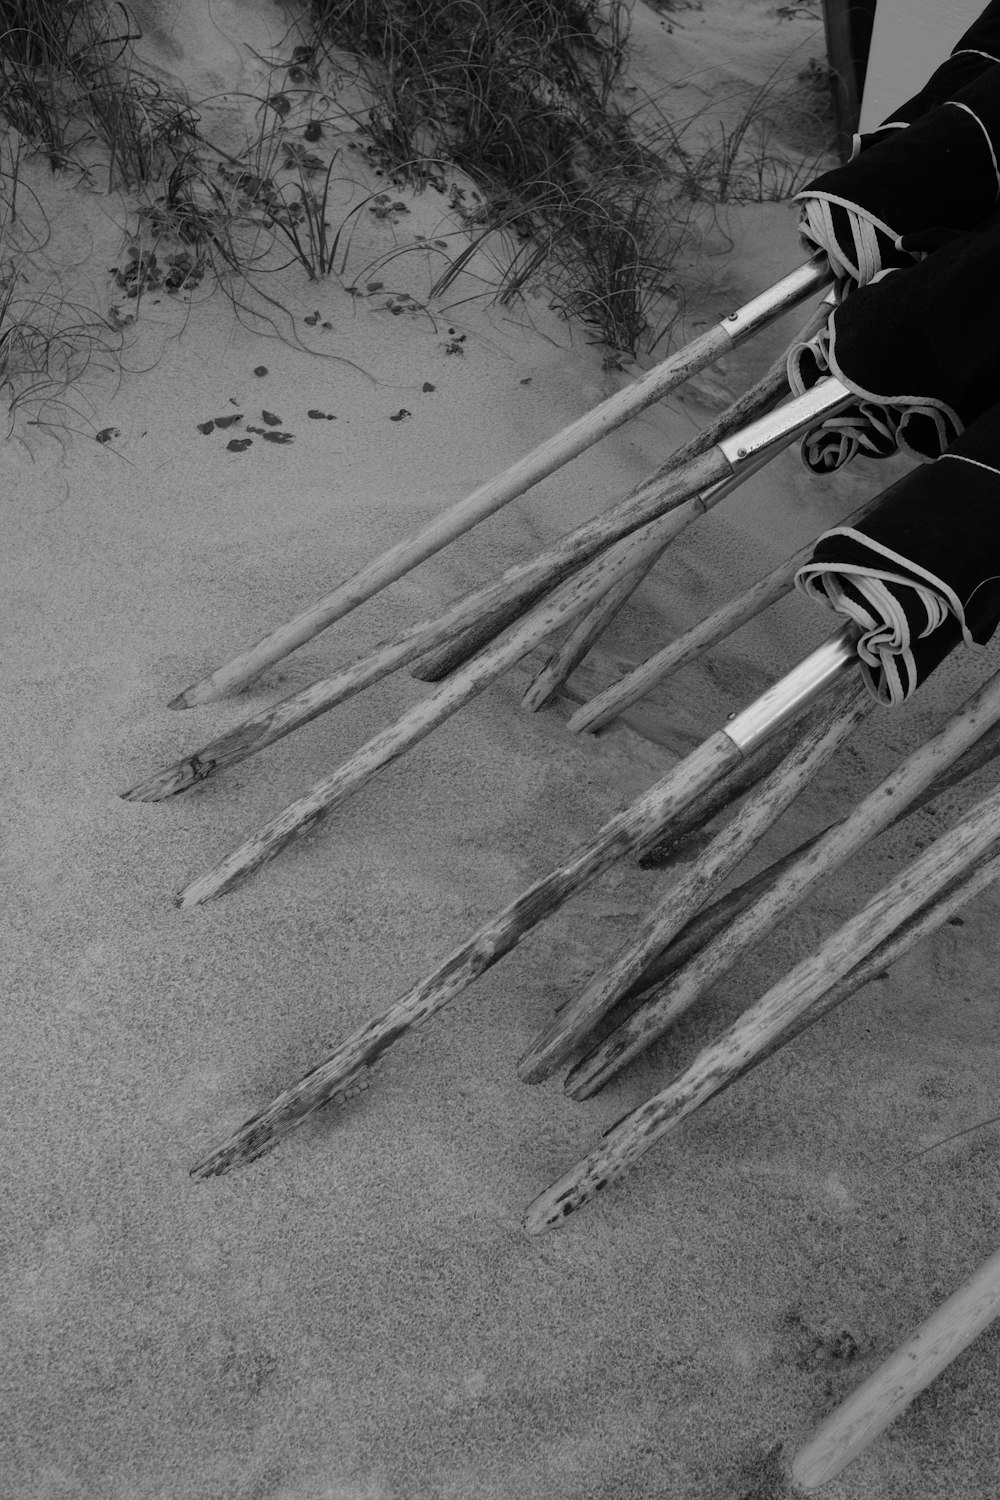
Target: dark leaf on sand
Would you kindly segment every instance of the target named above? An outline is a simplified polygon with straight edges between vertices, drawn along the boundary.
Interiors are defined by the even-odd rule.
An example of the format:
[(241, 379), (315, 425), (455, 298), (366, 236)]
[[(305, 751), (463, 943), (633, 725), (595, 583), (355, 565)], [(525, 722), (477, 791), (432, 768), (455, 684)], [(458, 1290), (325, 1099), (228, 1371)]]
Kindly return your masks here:
[(267, 366), (260, 365), (255, 367), (253, 372), (255, 376), (260, 377), (266, 376), (268, 372)]
[(262, 433), (265, 440), (274, 443), (287, 444), (293, 442), (293, 434), (286, 432), (278, 432), (271, 431)]
[(315, 420), (336, 420), (334, 414), (329, 413), (316, 409), (310, 409), (307, 413), (308, 417)]
[(262, 420), (271, 426), (280, 426), (282, 419), (273, 413), (266, 410), (262, 410)]
[(112, 427), (107, 427), (96, 434), (96, 440), (98, 443), (105, 444), (115, 437), (121, 436), (119, 429)]
[(210, 434), (215, 429), (215, 422), (210, 420), (197, 424), (197, 430), (204, 435)]
[(424, 382), (422, 386), (422, 392), (427, 393), (432, 392), (436, 389), (435, 385), (429, 382)]
[(313, 326), (319, 322), (320, 316), (318, 312), (314, 312), (313, 314), (305, 316), (304, 321), (308, 326)]
[(277, 93), (268, 98), (267, 103), (283, 118), (291, 111), (291, 103), (285, 94)]
[(319, 120), (311, 119), (306, 125), (303, 132), (304, 138), (307, 142), (314, 143), (320, 140), (323, 134), (322, 125)]
[(390, 416), (390, 421), (397, 422), (410, 418), (412, 414), (406, 408), (402, 408), (395, 414)]
[(251, 438), (233, 438), (227, 444), (227, 450), (231, 452), (238, 453), (243, 452), (253, 444)]
[(221, 429), (226, 429), (242, 419), (243, 413), (234, 413), (215, 418), (215, 426)]

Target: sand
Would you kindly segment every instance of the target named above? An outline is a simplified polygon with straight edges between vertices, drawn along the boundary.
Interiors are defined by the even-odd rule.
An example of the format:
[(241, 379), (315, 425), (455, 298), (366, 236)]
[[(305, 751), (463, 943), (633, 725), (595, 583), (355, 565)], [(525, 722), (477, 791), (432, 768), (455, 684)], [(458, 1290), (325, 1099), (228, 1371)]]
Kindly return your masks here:
[[(427, 691), (403, 672), (188, 795), (157, 806), (123, 802), (123, 789), (263, 705), (331, 670), (621, 495), (763, 368), (795, 328), (794, 317), (622, 431), (267, 673), (246, 695), (181, 715), (165, 707), (174, 694), (626, 381), (540, 300), (522, 317), (473, 303), (393, 316), (375, 295), (351, 296), (337, 278), (313, 285), (292, 268), (274, 285), (287, 312), (272, 329), (204, 284), (186, 304), (148, 297), (121, 350), (47, 408), (20, 407), (0, 454), (5, 544), (0, 559), (5, 744), (4, 899), (3, 1405), (0, 1492), (14, 1500), (585, 1500), (773, 1500), (789, 1494), (790, 1455), (825, 1414), (995, 1247), (995, 1126), (913, 1158), (923, 1148), (996, 1112), (998, 899), (989, 895), (846, 1006), (703, 1111), (598, 1203), (541, 1240), (521, 1232), (525, 1205), (971, 802), (975, 788), (955, 793), (855, 858), (652, 1052), (586, 1106), (517, 1080), (514, 1063), (545, 1019), (615, 952), (671, 877), (622, 864), (390, 1055), (368, 1092), (341, 1111), (325, 1111), (246, 1171), (196, 1185), (192, 1162), (430, 969), (485, 918), (552, 866), (831, 629), (806, 601), (792, 598), (592, 739), (565, 732), (573, 706), (899, 473), (870, 463), (818, 482), (788, 453), (677, 543), (552, 709), (531, 717), (519, 708), (530, 667), (512, 672), (241, 889), (192, 913), (175, 909), (173, 894)], [(985, 1334), (827, 1493), (831, 1500), (972, 1500), (995, 1491), (997, 1331)], [(768, 3), (636, 11), (635, 78), (715, 98), (823, 51), (817, 21), (779, 21)], [(992, 668), (992, 651), (962, 653), (905, 709), (874, 717), (747, 865), (754, 870), (847, 806), (935, 728)], [(731, 210), (705, 229), (703, 299), (690, 318), (714, 319), (800, 261), (791, 206)], [(274, 12), (230, 2), (171, 49), (144, 6), (152, 59), (206, 91), (257, 86)], [(107, 302), (123, 221), (114, 199), (64, 186), (46, 264)], [(295, 441), (229, 452), (227, 442), (267, 409)], [(405, 232), (433, 233), (445, 200), (412, 197)], [(376, 254), (405, 230), (374, 219), (364, 230)], [(201, 434), (199, 424), (235, 412), (239, 427)]]

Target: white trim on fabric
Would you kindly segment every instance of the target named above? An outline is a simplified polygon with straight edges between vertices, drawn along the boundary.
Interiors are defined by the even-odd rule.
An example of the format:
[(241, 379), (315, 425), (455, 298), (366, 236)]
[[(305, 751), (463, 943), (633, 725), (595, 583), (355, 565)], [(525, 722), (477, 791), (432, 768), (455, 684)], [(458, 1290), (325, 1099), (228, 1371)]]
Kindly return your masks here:
[(887, 578), (914, 587), (914, 576), (922, 579), (946, 599), (962, 630), (964, 640), (971, 644), (971, 638), (965, 621), (963, 605), (954, 591), (937, 576), (864, 533), (848, 527), (838, 527), (824, 533), (822, 540), (838, 536), (846, 538), (884, 557), (903, 570), (903, 576), (890, 575), (876, 568), (869, 569), (859, 564), (855, 570), (854, 565), (843, 566), (831, 564), (810, 564), (806, 567), (826, 568), (846, 574), (856, 571), (860, 574)]
[(981, 118), (968, 106), (958, 101), (948, 99), (945, 103), (963, 111), (969, 115), (979, 127), (986, 142), (992, 163), (996, 182), (995, 198), (1000, 196), (1000, 170), (998, 170), (997, 158), (990, 135)]
[[(830, 371), (861, 399), (870, 401), (879, 406), (933, 408), (944, 413), (953, 424), (957, 436), (964, 431), (964, 427), (954, 410), (945, 403), (933, 397), (914, 394), (887, 395), (862, 388), (843, 372), (836, 360), (836, 329), (832, 315), (825, 331), (827, 342), (827, 358)], [(892, 268), (882, 272), (876, 280), (895, 273)]]
[(939, 462), (949, 459), (953, 461), (965, 463), (975, 467), (979, 468), (1000, 478), (1000, 470), (973, 458), (964, 455), (952, 453), (946, 453), (941, 455)]

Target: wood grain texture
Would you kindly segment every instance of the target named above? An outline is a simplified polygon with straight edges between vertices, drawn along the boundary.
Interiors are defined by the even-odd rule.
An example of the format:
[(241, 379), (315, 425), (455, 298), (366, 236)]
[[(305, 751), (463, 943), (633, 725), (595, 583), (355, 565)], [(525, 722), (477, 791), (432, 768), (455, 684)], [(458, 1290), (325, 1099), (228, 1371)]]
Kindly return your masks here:
[[(630, 513), (649, 489), (671, 479), (725, 438), (746, 424), (772, 410), (777, 401), (788, 392), (787, 375), (783, 369), (770, 371), (703, 429), (682, 445), (647, 479), (634, 488), (619, 504), (626, 514)], [(503, 607), (459, 637), (421, 657), (411, 670), (411, 675), (421, 680), (436, 681), (454, 670), (515, 619), (539, 595), (524, 590), (521, 598), (514, 597)]]
[[(811, 558), (816, 541), (811, 541), (742, 593), (701, 621), (583, 705), (568, 719), (567, 728), (574, 732), (597, 732), (673, 673), (692, 662), (792, 591), (796, 572)], [(876, 496), (859, 507), (838, 524), (845, 526), (856, 525), (877, 504), (880, 497)]]
[[(332, 810), (450, 717), (541, 641), (576, 616), (634, 566), (637, 559), (657, 545), (662, 526), (674, 523), (677, 511), (625, 537), (556, 590), (492, 644), (366, 744), (335, 771), (253, 833), (225, 859), (178, 894), (177, 904), (189, 908), (230, 890), (302, 834), (315, 828)], [(727, 461), (713, 451), (702, 463)]]
[(636, 934), (607, 968), (599, 972), (575, 1000), (568, 1003), (536, 1038), (519, 1062), (518, 1073), (524, 1082), (541, 1082), (569, 1057), (611, 1007), (640, 981), (652, 962), (708, 901), (717, 887), (762, 838), (831, 756), (850, 736), (872, 708), (873, 701), (853, 670), (849, 680), (835, 687), (830, 704), (816, 713), (815, 719), (779, 766), (761, 783), (739, 811), (653, 909)]
[(698, 492), (729, 466), (710, 450), (661, 481), (647, 483), (618, 505), (570, 533), (531, 560), (511, 567), (496, 579), (461, 596), (438, 615), (417, 624), (377, 646), (371, 654), (329, 678), (322, 679), (257, 714), (142, 781), (121, 795), (129, 801), (158, 801), (178, 793), (260, 751), (416, 658), (429, 644), (452, 640), (472, 622), (505, 618), (511, 600), (518, 601), (513, 617), (522, 616), (524, 599), (544, 596), (607, 548), (657, 517), (679, 508), (682, 516), (698, 512)]
[(796, 1454), (792, 1466), (792, 1480), (809, 1492), (833, 1479), (866, 1449), (946, 1367), (1000, 1315), (1000, 1251), (996, 1252), (896, 1349), (857, 1390), (829, 1415)]
[(253, 1160), (312, 1113), (357, 1081), (401, 1036), (437, 1012), (520, 941), (531, 929), (635, 847), (638, 840), (682, 811), (699, 790), (732, 763), (738, 752), (723, 731), (719, 731), (578, 849), (563, 865), (541, 878), (469, 938), (436, 969), (384, 1013), (365, 1024), (313, 1070), (246, 1123), (228, 1141), (201, 1160), (191, 1172), (196, 1178), (218, 1175)]
[(211, 702), (245, 684), (375, 594), (602, 439), (787, 310), (824, 287), (831, 278), (828, 268), (819, 256), (774, 285), (768, 307), (763, 296), (754, 300), (755, 317), (740, 321), (739, 313), (713, 327), (518, 460), (509, 468), (442, 513), (410, 537), (396, 543), (329, 594), (231, 660), (177, 695), (169, 706), (180, 709)]
[[(524, 706), (530, 711), (536, 711), (550, 703), (662, 556), (665, 548), (606, 595), (582, 617), (540, 670), (524, 695)], [(786, 351), (775, 361), (760, 380), (722, 415), (730, 421), (730, 430), (762, 413), (788, 390)], [(831, 310), (825, 300), (814, 311), (796, 337), (796, 342), (808, 342), (826, 325)], [(711, 499), (716, 504), (748, 477), (753, 470), (749, 468), (738, 473), (732, 482)], [(719, 418), (706, 429), (713, 442), (726, 435)]]
[(798, 1025), (824, 995), (913, 915), (1000, 845), (1000, 791), (998, 787), (932, 845), (808, 957), (798, 964), (716, 1040), (670, 1085), (617, 1122), (590, 1154), (529, 1204), (523, 1225), (529, 1234), (542, 1234), (557, 1226), (631, 1168), (657, 1142), (721, 1090), (729, 1086)]
[(785, 867), (780, 877), (665, 983), (651, 992), (644, 1003), (575, 1068), (568, 1083), (575, 1098), (587, 1098), (655, 1041), (746, 953), (794, 909), (813, 887), (891, 823), (1000, 718), (1000, 677), (998, 673), (971, 697), (940, 732), (911, 754), (845, 817), (807, 845), (797, 858)]

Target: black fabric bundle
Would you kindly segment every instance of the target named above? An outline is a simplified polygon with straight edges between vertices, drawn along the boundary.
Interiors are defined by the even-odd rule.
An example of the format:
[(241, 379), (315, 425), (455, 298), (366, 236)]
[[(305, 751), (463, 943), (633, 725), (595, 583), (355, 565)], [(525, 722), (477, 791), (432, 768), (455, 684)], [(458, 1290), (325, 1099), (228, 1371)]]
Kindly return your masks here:
[(829, 473), (859, 453), (881, 458), (898, 451), (929, 462), (945, 451), (967, 425), (1000, 398), (1000, 277), (1000, 0), (993, 0), (921, 92), (870, 135), (863, 137), (853, 161), (820, 177), (801, 193), (803, 241), (826, 251), (843, 296), (820, 335), (790, 351), (789, 376), (792, 389), (800, 393), (827, 372), (835, 374), (858, 395), (858, 402), (806, 436), (800, 450), (809, 469)]
[[(929, 231), (961, 231), (977, 225), (997, 204), (998, 114), (996, 79), (988, 76), (1000, 61), (1000, 0), (992, 0), (924, 88), (872, 133), (859, 137), (852, 161), (819, 177), (796, 196), (803, 206), (800, 230), (808, 246), (826, 252), (837, 277), (862, 286), (888, 267), (909, 265), (922, 248), (918, 239)], [(908, 250), (898, 242), (917, 236)]]
[(918, 467), (884, 493), (873, 511), (858, 526), (834, 528), (818, 540), (811, 561), (796, 574), (796, 586), (861, 627), (858, 649), (867, 686), (881, 704), (901, 704), (959, 642), (985, 644), (1000, 624), (1000, 401), (979, 417), (948, 452), (931, 464)]

